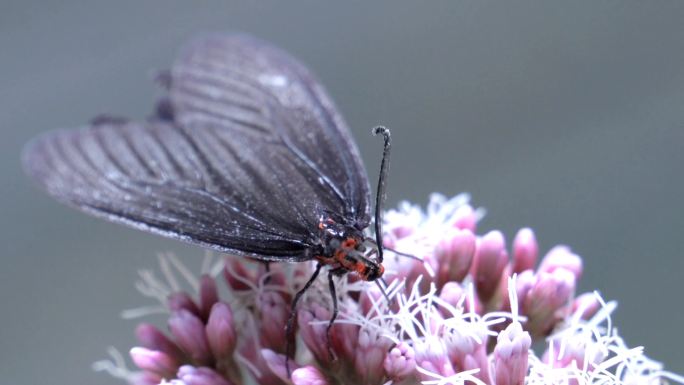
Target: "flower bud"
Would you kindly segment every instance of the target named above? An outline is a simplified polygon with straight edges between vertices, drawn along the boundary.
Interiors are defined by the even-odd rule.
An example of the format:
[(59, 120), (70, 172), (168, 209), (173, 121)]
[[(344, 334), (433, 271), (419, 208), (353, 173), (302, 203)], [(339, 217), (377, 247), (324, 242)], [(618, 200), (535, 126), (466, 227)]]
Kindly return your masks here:
[(455, 229), (447, 232), (444, 238), (440, 241), (435, 249), (435, 254), (436, 266), (432, 267), (436, 273), (437, 283), (437, 287), (440, 288), (450, 281), (462, 282), (468, 273), (475, 253), (476, 245), (476, 238), (470, 230), (461, 230)]
[(498, 231), (491, 231), (481, 238), (476, 251), (474, 261), (471, 268), (478, 296), (485, 304), (491, 300), (496, 292), (501, 280), (503, 272), (508, 262), (508, 255), (505, 246), (505, 240), (503, 234)]
[(140, 347), (135, 347), (130, 350), (130, 355), (133, 361), (140, 369), (158, 374), (161, 378), (172, 378), (175, 374), (179, 366), (179, 362), (171, 356), (163, 352)]
[(182, 309), (173, 313), (169, 319), (169, 327), (179, 346), (192, 358), (194, 362), (200, 365), (206, 365), (210, 364), (212, 360), (205, 334), (204, 325), (198, 317), (185, 309)]
[(569, 247), (561, 245), (554, 247), (545, 255), (540, 264), (538, 271), (541, 272), (548, 272), (550, 273), (560, 268), (564, 269), (574, 274), (576, 280), (580, 280), (583, 269), (583, 265), (581, 257), (573, 253)]
[(182, 381), (183, 385), (232, 385), (232, 383), (210, 368), (206, 367), (194, 367), (190, 365), (183, 365), (178, 371), (177, 378)]
[(528, 367), (528, 352), (531, 345), (531, 338), (529, 334), (523, 330), (522, 326), (517, 322), (513, 322), (506, 327), (503, 331), (499, 333), (493, 355), (493, 365), (494, 383), (497, 385), (524, 385)]
[[(414, 346), (415, 352), (415, 358), (416, 364), (426, 371), (438, 374), (441, 376), (447, 377), (455, 374), (456, 370), (453, 366), (447, 354), (447, 350), (444, 342), (433, 336), (427, 338)], [(419, 377), (424, 380), (429, 380), (425, 375), (421, 373)]]
[(330, 384), (325, 377), (316, 367), (312, 366), (304, 366), (292, 372), (292, 376), (291, 380), (294, 385), (328, 385)]
[(528, 228), (521, 228), (515, 236), (513, 243), (512, 268), (512, 273), (520, 273), (525, 270), (533, 269), (538, 257), (538, 244), (534, 232)]
[(383, 376), (383, 364), (391, 343), (390, 340), (371, 332), (366, 329), (361, 329), (358, 334), (358, 340), (356, 354), (354, 358), (354, 366), (356, 373), (356, 377), (360, 383), (369, 384), (380, 383)]
[[(261, 355), (266, 364), (273, 374), (279, 377), (283, 382), (289, 382), (286, 364), (286, 356), (275, 352), (269, 349), (261, 349)], [(300, 367), (294, 360), (290, 360), (288, 364), (291, 372), (294, 371)]]
[(576, 298), (573, 303), (572, 308), (573, 313), (578, 311), (582, 311), (581, 318), (587, 320), (591, 319), (601, 308), (601, 304), (594, 293), (584, 293)]
[(313, 354), (316, 359), (322, 364), (329, 363), (332, 359), (328, 353), (327, 326), (324, 322), (316, 322), (330, 320), (330, 311), (315, 303), (306, 308), (301, 308), (298, 312), (298, 324), (301, 336), (305, 344)]
[(218, 360), (223, 360), (232, 356), (236, 343), (236, 334), (233, 322), (232, 312), (228, 304), (217, 302), (212, 306), (208, 321), (205, 328), (207, 340), (211, 351), (214, 357)]
[(456, 228), (464, 230), (468, 230), (474, 233), (476, 231), (477, 223), (477, 214), (473, 208), (468, 203), (457, 208), (452, 217), (452, 226)]
[(256, 281), (255, 272), (252, 270), (247, 268), (246, 265), (237, 258), (227, 258), (225, 267), (223, 271), (224, 278), (230, 288), (235, 291), (246, 291), (256, 286)]
[(190, 295), (184, 292), (179, 292), (169, 295), (167, 301), (169, 310), (173, 312), (179, 311), (183, 309), (199, 317), (201, 316), (201, 312), (199, 308)]
[(163, 352), (180, 362), (184, 360), (184, 355), (177, 345), (162, 333), (154, 326), (146, 323), (141, 323), (136, 329), (136, 336), (141, 345), (147, 349), (159, 351)]
[(200, 284), (200, 307), (199, 305), (201, 317), (203, 320), (207, 320), (211, 311), (213, 305), (218, 302), (218, 292), (215, 280), (209, 275), (206, 274), (201, 277)]
[(290, 312), (290, 304), (285, 302), (282, 295), (275, 291), (267, 290), (259, 293), (257, 299), (257, 308), (259, 312), (261, 320), (259, 327), (261, 346), (270, 348), (283, 353), (284, 351), (281, 341), (285, 341), (285, 328)]
[(537, 277), (537, 281), (531, 289), (525, 299), (524, 305), (525, 313), (528, 317), (526, 327), (533, 336), (543, 336), (548, 334), (559, 320), (566, 315), (564, 309), (569, 303), (574, 292), (575, 286), (575, 276), (567, 270), (563, 269), (558, 269), (550, 273), (542, 272)]
[(389, 351), (391, 352), (386, 355), (383, 366), (388, 377), (394, 382), (400, 382), (412, 375), (414, 375), (416, 369), (415, 353), (412, 347), (408, 344), (404, 342), (401, 342)]

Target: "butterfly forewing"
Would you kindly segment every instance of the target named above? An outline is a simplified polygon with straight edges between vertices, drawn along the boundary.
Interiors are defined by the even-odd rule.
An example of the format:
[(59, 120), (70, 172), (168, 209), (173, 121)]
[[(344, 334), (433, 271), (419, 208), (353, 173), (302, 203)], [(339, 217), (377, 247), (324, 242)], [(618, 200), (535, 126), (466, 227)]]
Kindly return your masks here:
[(182, 51), (171, 72), (170, 95), (176, 120), (184, 127), (201, 130), (208, 126), (221, 127), (233, 137), (261, 137), (268, 141), (273, 138), (287, 148), (290, 159), (301, 170), (309, 175), (312, 190), (317, 197), (331, 194), (327, 208), (354, 220), (363, 228), (369, 223), (369, 183), (357, 149), (342, 118), (321, 85), (303, 65), (286, 53), (260, 40), (244, 35), (212, 35), (197, 40)]
[(369, 191), (367, 177), (347, 128), (322, 88), (304, 67), (286, 54), (251, 37), (214, 35), (197, 41), (185, 49), (170, 73), (169, 93), (170, 107), (168, 116), (141, 123), (104, 118), (83, 129), (49, 133), (37, 139), (24, 151), (24, 163), (28, 172), (54, 197), (90, 213), (138, 228), (228, 252), (249, 255), (268, 260), (299, 260), (311, 257), (304, 252), (316, 242), (317, 225), (322, 213), (333, 213), (364, 229), (369, 223)]

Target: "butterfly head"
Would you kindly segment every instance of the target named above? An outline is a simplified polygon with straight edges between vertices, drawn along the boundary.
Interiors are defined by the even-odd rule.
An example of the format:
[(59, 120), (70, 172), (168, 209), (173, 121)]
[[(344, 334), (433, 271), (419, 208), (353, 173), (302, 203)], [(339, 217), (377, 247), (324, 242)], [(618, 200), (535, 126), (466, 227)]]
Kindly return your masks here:
[(360, 271), (356, 271), (362, 279), (366, 281), (374, 281), (380, 278), (384, 273), (384, 266), (378, 262), (368, 259), (362, 263), (360, 267)]

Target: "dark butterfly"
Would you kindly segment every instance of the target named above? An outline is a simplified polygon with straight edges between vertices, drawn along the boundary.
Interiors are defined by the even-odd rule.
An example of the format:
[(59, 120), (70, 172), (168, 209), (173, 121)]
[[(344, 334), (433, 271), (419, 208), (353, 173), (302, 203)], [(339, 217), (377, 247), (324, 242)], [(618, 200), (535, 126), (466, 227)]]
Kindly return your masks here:
[(169, 72), (161, 76), (169, 92), (158, 104), (156, 115), (143, 123), (101, 116), (82, 129), (52, 132), (36, 138), (25, 150), (23, 160), (28, 174), (56, 199), (91, 214), (147, 231), (232, 254), (242, 255), (265, 261), (319, 261), (315, 273), (293, 300), (293, 310), (287, 327), (291, 331), (295, 306), (301, 295), (316, 278), (323, 266), (330, 266), (328, 280), (337, 314), (332, 276), (354, 271), (366, 281), (374, 281), (383, 275), (382, 256), (381, 210), (389, 152), (389, 131), (380, 127), (373, 131), (384, 135), (385, 147), (376, 201), (375, 222), (376, 240), (366, 238), (363, 232), (370, 224), (370, 191), (368, 177), (347, 127), (323, 88), (303, 65), (286, 53), (258, 39), (242, 35), (212, 35), (195, 41), (183, 50)]

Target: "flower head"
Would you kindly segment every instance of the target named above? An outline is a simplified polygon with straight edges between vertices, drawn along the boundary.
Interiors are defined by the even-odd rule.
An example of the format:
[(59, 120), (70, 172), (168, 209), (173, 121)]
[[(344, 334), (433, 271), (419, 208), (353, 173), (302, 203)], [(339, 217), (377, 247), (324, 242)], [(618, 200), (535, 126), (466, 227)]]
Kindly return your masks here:
[[(471, 207), (465, 194), (450, 199), (434, 193), (426, 211), (406, 202), (385, 214), (386, 247), (418, 257), (409, 258), (387, 251), (385, 280), (389, 284), (382, 288), (349, 275), (335, 278), (336, 301), (331, 298), (327, 280), (321, 276), (303, 296), (296, 311), (295, 355), (288, 357), (286, 325), (291, 313), (290, 302), (314, 271), (313, 263), (265, 265), (230, 256), (222, 260), (207, 256), (199, 280), (174, 255), (159, 256), (163, 280), (151, 271), (142, 271), (138, 289), (157, 304), (124, 312), (128, 318), (163, 312), (169, 317), (166, 329), (142, 322), (135, 331), (140, 344), (129, 351), (136, 371), (126, 369), (123, 357), (111, 350), (112, 360), (94, 363), (97, 370), (104, 370), (133, 384), (217, 385), (260, 384), (329, 385), (340, 384), (474, 384), (489, 385), (580, 384), (658, 384), (667, 379), (684, 383), (683, 378), (663, 370), (660, 364), (645, 357), (642, 348), (628, 348), (611, 323), (615, 302), (604, 302), (598, 293), (574, 294), (583, 270), (582, 259), (567, 246), (557, 246), (548, 251), (535, 269), (540, 250), (533, 230), (524, 227), (514, 237), (510, 251), (503, 233), (494, 230), (478, 236), (477, 223), (484, 211)], [(328, 327), (337, 302), (339, 313), (335, 323)], [(535, 345), (544, 347), (540, 355), (531, 348)]]

